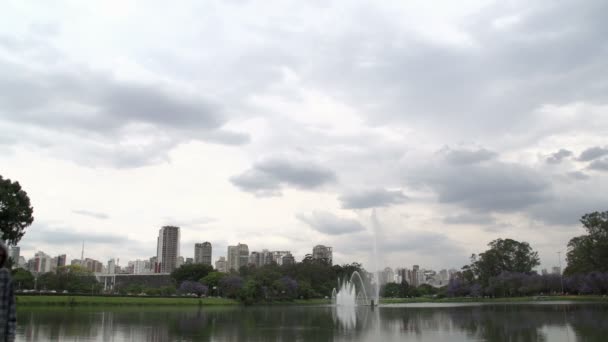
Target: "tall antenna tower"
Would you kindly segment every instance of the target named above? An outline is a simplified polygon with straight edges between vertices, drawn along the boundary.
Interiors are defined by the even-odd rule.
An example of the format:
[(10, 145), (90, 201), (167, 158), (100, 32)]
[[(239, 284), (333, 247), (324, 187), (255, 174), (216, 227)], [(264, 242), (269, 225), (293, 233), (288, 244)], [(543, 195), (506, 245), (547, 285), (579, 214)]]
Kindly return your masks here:
[(84, 262), (84, 239), (82, 243), (81, 257), (80, 261), (80, 265), (83, 266)]

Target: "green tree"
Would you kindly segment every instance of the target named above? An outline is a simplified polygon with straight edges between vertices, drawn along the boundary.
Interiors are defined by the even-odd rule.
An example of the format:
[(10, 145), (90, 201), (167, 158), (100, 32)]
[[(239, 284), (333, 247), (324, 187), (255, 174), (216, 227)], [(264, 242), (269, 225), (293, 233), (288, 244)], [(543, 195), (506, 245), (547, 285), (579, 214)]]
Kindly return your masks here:
[(392, 298), (396, 298), (401, 297), (401, 286), (394, 282), (393, 282), (385, 284), (382, 288), (381, 293), (382, 297)]
[(503, 272), (513, 272), (526, 273), (531, 272), (534, 267), (540, 265), (540, 260), (537, 252), (533, 250), (529, 244), (525, 242), (520, 242), (510, 239), (496, 239), (487, 245), (491, 248), (477, 256), (473, 255), (471, 258), (472, 263), (465, 271), (470, 270), (476, 276), (477, 280), (482, 286), (487, 287), (491, 277), (497, 276)]
[(608, 211), (603, 212), (595, 212), (584, 215), (580, 220), (588, 234), (579, 236), (571, 239), (568, 244), (567, 261), (568, 265), (563, 273), (569, 275), (581, 273), (588, 273), (593, 271), (608, 272)]
[(194, 281), (198, 281), (202, 278), (206, 277), (213, 269), (210, 265), (200, 264), (185, 264), (180, 267), (176, 269), (171, 273), (171, 277), (176, 281), (176, 284), (180, 284), (187, 280)]
[(200, 279), (199, 281), (207, 286), (209, 290), (210, 295), (215, 295), (215, 296), (219, 295), (220, 282), (227, 274), (222, 272), (218, 272), (214, 271), (215, 272), (211, 272), (206, 276)]
[(8, 244), (15, 245), (18, 243), (25, 233), (25, 228), (32, 224), (33, 220), (33, 209), (30, 203), (30, 200), (27, 194), (21, 187), (17, 181), (13, 182), (9, 179), (5, 179), (0, 175), (0, 233), (4, 235), (2, 237)]
[(33, 289), (34, 285), (34, 277), (31, 272), (21, 268), (17, 268), (12, 271), (12, 275), (13, 283), (16, 289)]

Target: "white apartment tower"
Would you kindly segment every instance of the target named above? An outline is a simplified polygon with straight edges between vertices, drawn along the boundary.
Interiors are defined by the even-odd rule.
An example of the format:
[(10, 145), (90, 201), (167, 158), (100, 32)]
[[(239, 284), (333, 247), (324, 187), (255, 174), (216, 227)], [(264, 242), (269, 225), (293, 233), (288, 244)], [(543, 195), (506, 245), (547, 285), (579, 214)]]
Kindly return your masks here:
[(180, 228), (175, 226), (164, 226), (159, 231), (157, 247), (157, 263), (155, 269), (155, 273), (170, 273), (176, 269), (180, 252), (179, 248), (180, 240)]

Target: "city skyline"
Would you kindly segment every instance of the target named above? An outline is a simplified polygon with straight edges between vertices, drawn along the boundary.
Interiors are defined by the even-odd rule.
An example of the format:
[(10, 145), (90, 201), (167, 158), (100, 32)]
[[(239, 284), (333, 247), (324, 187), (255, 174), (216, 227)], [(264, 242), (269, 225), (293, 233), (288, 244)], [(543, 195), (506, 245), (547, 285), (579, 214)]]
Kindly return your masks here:
[[(382, 265), (398, 265), (403, 259), (434, 267), (449, 264), (459, 268), (495, 238), (512, 238), (528, 242), (539, 253), (545, 269), (553, 266), (571, 238), (584, 232), (577, 220), (586, 213), (604, 209), (608, 201), (607, 88), (604, 76), (608, 55), (599, 34), (605, 25), (601, 1), (584, 6), (568, 1), (512, 2), (464, 1), (432, 6), (423, 1), (381, 3), (342, 1), (254, 3), (237, 1), (207, 3), (187, 2), (180, 6), (118, 2), (56, 2), (52, 5), (14, 1), (4, 4), (0, 41), (0, 174), (20, 183), (31, 199), (35, 219), (20, 243), (23, 255), (42, 250), (61, 250), (72, 258), (80, 256), (80, 243), (85, 239), (89, 256), (98, 260), (144, 258), (154, 254), (155, 226), (181, 226), (182, 250), (203, 239), (212, 243), (220, 255), (238, 241), (275, 250), (290, 250), (297, 258), (308, 252), (310, 241), (334, 247), (334, 264), (356, 260), (371, 265), (371, 243), (376, 235)], [(370, 218), (373, 207), (377, 209), (378, 228)]]

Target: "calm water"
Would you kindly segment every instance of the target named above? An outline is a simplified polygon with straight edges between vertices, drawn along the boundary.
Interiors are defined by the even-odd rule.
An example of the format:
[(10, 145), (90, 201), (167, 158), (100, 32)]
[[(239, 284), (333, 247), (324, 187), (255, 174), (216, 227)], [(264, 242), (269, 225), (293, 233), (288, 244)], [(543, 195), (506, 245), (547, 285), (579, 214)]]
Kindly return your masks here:
[(18, 341), (246, 341), (453, 341), (608, 341), (608, 305), (552, 303), (547, 304), (473, 305), (452, 304), (432, 305), (396, 305), (370, 309), (345, 310), (324, 306), (296, 306), (185, 308), (181, 307), (161, 308), (43, 308), (19, 310)]

